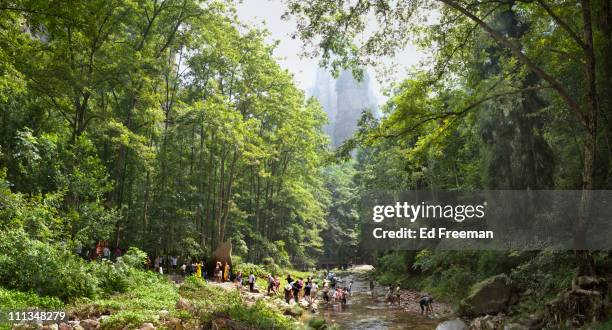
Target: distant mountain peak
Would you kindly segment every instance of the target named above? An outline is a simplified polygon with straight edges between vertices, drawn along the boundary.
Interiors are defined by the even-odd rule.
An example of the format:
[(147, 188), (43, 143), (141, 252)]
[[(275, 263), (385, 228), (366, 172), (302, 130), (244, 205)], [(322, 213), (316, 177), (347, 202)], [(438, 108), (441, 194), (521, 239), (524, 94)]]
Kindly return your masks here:
[(361, 81), (355, 79), (350, 71), (344, 69), (336, 79), (328, 71), (323, 68), (318, 68), (315, 81), (315, 85), (312, 89), (312, 96), (318, 99), (329, 119), (329, 123), (325, 127), (325, 131), (331, 138), (332, 147), (336, 148), (353, 135), (357, 128), (357, 124), (362, 112), (366, 110), (377, 115), (378, 109), (377, 99), (374, 92), (370, 75), (366, 70)]

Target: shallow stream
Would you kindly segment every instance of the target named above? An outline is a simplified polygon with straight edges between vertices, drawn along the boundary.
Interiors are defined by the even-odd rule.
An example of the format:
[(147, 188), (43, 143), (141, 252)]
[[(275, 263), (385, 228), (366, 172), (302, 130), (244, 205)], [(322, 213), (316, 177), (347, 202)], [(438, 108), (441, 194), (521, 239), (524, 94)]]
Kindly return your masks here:
[(330, 323), (337, 325), (342, 329), (361, 329), (365, 330), (400, 329), (415, 329), (417, 330), (434, 329), (442, 320), (425, 317), (395, 306), (391, 307), (384, 302), (384, 297), (386, 290), (380, 286), (375, 287), (376, 298), (371, 295), (368, 282), (362, 273), (351, 272), (342, 274), (341, 278), (343, 281), (342, 286), (346, 285), (347, 281), (353, 280), (352, 295), (344, 307), (339, 302), (326, 304), (321, 301), (319, 307), (320, 316), (324, 318)]

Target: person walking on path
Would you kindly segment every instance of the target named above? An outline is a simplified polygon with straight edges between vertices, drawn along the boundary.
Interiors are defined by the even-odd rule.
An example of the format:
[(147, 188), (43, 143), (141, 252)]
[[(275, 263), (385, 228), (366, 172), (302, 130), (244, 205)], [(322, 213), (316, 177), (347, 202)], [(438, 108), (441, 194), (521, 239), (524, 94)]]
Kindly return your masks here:
[(293, 296), (296, 303), (299, 303), (299, 295), (301, 288), (301, 286), (299, 281), (294, 281), (293, 284)]
[(223, 282), (227, 282), (229, 279), (230, 267), (228, 263), (226, 262), (224, 265), (223, 278)]
[(215, 276), (216, 278), (216, 282), (221, 283), (222, 283), (223, 279), (223, 269), (220, 262), (219, 263), (219, 267)]
[(103, 248), (103, 258), (107, 260), (110, 260), (111, 254), (111, 252), (107, 245), (106, 244)]
[(299, 287), (298, 297), (298, 301), (301, 301), (303, 299), (304, 295), (304, 282), (302, 278), (301, 277), (298, 281)]
[(306, 284), (304, 288), (304, 295), (305, 297), (309, 297), (311, 292), (312, 284), (312, 280), (311, 276), (309, 276), (306, 282)]
[(199, 262), (197, 263), (196, 264), (196, 277), (201, 278), (202, 276), (202, 264), (203, 263)]
[(248, 281), (249, 287), (250, 292), (254, 292), (254, 288), (256, 279), (255, 276), (252, 271), (251, 271), (248, 277)]
[(271, 274), (268, 274), (267, 281), (268, 279), (267, 294), (270, 295), (272, 291), (272, 293), (276, 293), (275, 286), (276, 288), (276, 282), (274, 278)]
[(195, 261), (192, 261), (189, 266), (189, 275), (193, 275), (196, 274), (196, 270), (197, 266)]
[(116, 260), (120, 257), (122, 256), (122, 251), (120, 247), (118, 246), (117, 246), (114, 251), (114, 260)]
[(236, 279), (235, 279), (237, 283), (237, 286), (238, 290), (241, 290), (242, 286), (242, 273), (243, 272), (239, 271), (236, 276)]
[(284, 287), (284, 294), (285, 302), (288, 304), (290, 304), (291, 299), (293, 296), (293, 282), (289, 283)]
[(221, 272), (221, 264), (218, 260), (215, 265), (215, 267), (213, 273), (213, 278), (215, 282), (219, 282), (222, 280), (220, 279), (222, 278), (218, 277), (220, 272)]
[(156, 256), (155, 260), (154, 258), (154, 263), (155, 271), (159, 271), (159, 268), (161, 264), (161, 258), (158, 256)]
[(176, 272), (177, 268), (178, 258), (175, 256), (171, 256), (170, 259), (171, 269), (172, 267), (173, 272)]

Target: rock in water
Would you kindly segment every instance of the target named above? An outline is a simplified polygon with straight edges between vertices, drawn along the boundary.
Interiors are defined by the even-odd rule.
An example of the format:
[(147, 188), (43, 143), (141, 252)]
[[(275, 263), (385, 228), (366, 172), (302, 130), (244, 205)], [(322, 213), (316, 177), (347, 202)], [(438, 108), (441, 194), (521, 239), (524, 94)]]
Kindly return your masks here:
[(455, 320), (451, 320), (440, 323), (436, 328), (436, 330), (466, 330), (468, 329), (466, 324), (460, 319), (453, 319)]
[(505, 318), (503, 314), (499, 314), (494, 316), (492, 315), (487, 315), (473, 319), (470, 325), (469, 329), (474, 330), (493, 330), (505, 328), (504, 327)]
[(506, 310), (508, 306), (516, 302), (517, 297), (510, 278), (504, 274), (500, 274), (484, 280), (472, 286), (471, 293), (468, 297), (461, 302), (459, 310), (459, 314), (463, 316), (477, 316), (489, 314), (496, 314)]

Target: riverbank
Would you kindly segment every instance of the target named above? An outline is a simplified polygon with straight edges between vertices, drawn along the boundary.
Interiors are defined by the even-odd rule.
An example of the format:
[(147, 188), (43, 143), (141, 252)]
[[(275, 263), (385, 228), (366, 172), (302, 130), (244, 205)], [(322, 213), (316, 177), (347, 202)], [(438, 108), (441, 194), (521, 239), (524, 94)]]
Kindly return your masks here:
[(33, 293), (24, 293), (14, 290), (0, 289), (0, 309), (30, 309), (34, 308), (59, 310), (67, 312), (68, 320), (59, 324), (0, 324), (0, 329), (51, 329), (74, 330), (118, 329), (140, 329), (144, 330), (161, 329), (199, 329), (203, 328), (250, 329), (286, 329), (305, 328), (300, 319), (301, 310), (296, 308), (294, 313), (288, 314), (265, 299), (260, 299), (248, 293), (238, 291), (233, 283), (214, 284), (195, 277), (188, 277), (180, 284), (175, 283), (167, 278), (156, 273), (132, 269), (126, 289), (121, 291), (107, 294), (101, 292), (94, 297), (88, 298), (81, 297), (67, 304), (59, 300), (40, 297)]

